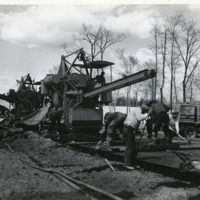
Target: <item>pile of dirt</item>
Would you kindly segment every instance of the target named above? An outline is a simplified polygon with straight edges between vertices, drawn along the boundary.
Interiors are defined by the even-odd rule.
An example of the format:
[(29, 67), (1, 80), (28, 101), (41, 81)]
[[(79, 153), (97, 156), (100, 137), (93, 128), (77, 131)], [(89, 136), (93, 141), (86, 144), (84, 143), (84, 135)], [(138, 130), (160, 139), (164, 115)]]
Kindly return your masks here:
[(112, 171), (111, 169), (102, 157), (86, 154), (76, 151), (68, 146), (57, 143), (43, 137), (32, 131), (29, 131), (18, 136), (18, 138), (8, 144), (14, 150), (15, 154), (6, 146), (1, 145), (0, 154), (0, 192), (0, 199), (5, 200), (55, 200), (70, 199), (68, 200), (90, 199), (82, 193), (76, 191), (68, 185), (59, 180), (53, 175), (33, 168), (22, 162), (17, 155), (32, 164), (36, 165), (35, 161), (39, 161), (39, 165), (45, 166), (45, 168), (56, 170), (73, 178), (101, 189), (124, 199), (172, 200), (177, 199), (185, 200), (188, 199), (194, 200), (200, 198), (200, 188), (196, 185), (192, 184), (188, 182), (180, 181), (170, 177), (165, 177), (159, 174), (146, 171), (142, 169), (131, 170), (125, 170), (122, 163), (111, 161), (110, 162), (116, 171)]

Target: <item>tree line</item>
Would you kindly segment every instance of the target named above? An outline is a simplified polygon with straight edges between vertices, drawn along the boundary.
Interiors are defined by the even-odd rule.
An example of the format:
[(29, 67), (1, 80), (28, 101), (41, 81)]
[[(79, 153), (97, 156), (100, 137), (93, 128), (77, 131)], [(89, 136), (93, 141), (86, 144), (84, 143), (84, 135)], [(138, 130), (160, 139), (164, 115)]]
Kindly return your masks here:
[[(160, 96), (159, 97), (161, 101), (164, 101), (164, 96), (163, 91), (165, 87), (166, 82), (169, 82), (169, 91), (170, 101), (171, 106), (175, 102), (189, 102), (194, 101), (196, 97), (194, 92), (199, 90), (199, 73), (198, 69), (200, 60), (200, 31), (196, 22), (192, 20), (189, 20), (184, 17), (183, 12), (179, 12), (172, 16), (164, 19), (163, 22), (156, 21), (152, 26), (151, 32), (154, 40), (154, 42), (150, 47), (154, 55), (154, 66), (157, 71), (157, 75), (155, 79), (154, 86), (154, 98), (156, 99), (160, 92)], [(170, 73), (166, 76), (167, 71)], [(159, 89), (160, 91), (156, 91)]]
[[(119, 91), (113, 92), (113, 98), (115, 105), (123, 105), (136, 106), (142, 103), (140, 102), (154, 99), (162, 102), (169, 103), (173, 108), (173, 104), (177, 102), (189, 102), (197, 100), (200, 83), (199, 75), (200, 49), (200, 31), (197, 22), (192, 20), (186, 19), (183, 12), (179, 12), (169, 17), (165, 17), (159, 21), (156, 16), (150, 32), (152, 43), (147, 46), (151, 53), (151, 58), (144, 63), (140, 62), (135, 55), (127, 54), (126, 49), (118, 48), (115, 51), (115, 56), (118, 60), (120, 64), (119, 66), (110, 67), (110, 72), (112, 73), (117, 72), (119, 77), (121, 78), (132, 74), (143, 69), (155, 69), (157, 73), (155, 78), (127, 87), (124, 95), (120, 95)], [(111, 46), (121, 42), (127, 38), (129, 34), (117, 34), (110, 29), (101, 25), (93, 25), (83, 24), (79, 32), (73, 38), (89, 50), (89, 56), (91, 60), (103, 60), (105, 55)], [(65, 42), (62, 47), (69, 53), (67, 44)], [(111, 80), (115, 77), (111, 75), (112, 76), (106, 78)], [(78, 48), (76, 45), (73, 50)]]

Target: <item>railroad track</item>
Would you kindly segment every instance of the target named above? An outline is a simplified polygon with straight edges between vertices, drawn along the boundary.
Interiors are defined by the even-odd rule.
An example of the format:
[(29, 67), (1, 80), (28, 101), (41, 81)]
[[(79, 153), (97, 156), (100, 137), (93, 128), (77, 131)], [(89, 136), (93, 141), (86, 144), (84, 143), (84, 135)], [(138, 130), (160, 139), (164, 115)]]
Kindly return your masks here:
[[(138, 156), (137, 160), (136, 165), (144, 169), (144, 170), (162, 174), (166, 176), (173, 177), (177, 179), (191, 182), (200, 185), (200, 141), (198, 138), (194, 143), (190, 142), (189, 144), (178, 141), (174, 141), (172, 145), (162, 146), (164, 145), (157, 145), (150, 146), (146, 145), (142, 145), (138, 147)], [(93, 155), (97, 154), (110, 160), (119, 162), (123, 163), (124, 157), (125, 147), (122, 142), (117, 142), (112, 146), (108, 148), (103, 147), (99, 147), (93, 142), (83, 142), (75, 143), (68, 144), (72, 147), (79, 150), (79, 151)]]

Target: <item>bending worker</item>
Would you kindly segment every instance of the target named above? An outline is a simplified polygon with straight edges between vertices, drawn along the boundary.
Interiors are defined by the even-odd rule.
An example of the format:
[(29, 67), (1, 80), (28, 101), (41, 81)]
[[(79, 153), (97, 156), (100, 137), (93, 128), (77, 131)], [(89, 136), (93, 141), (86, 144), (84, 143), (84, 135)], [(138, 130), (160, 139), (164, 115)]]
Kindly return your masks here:
[(170, 107), (161, 102), (156, 101), (152, 100), (147, 105), (152, 108), (153, 125), (153, 130), (155, 133), (156, 139), (157, 137), (157, 133), (160, 129), (162, 127), (165, 135), (164, 140), (167, 143), (172, 143), (172, 137), (171, 133), (169, 129), (169, 116), (167, 112), (170, 110)]
[(110, 145), (114, 138), (115, 138), (117, 129), (122, 133), (123, 129), (124, 121), (125, 120), (127, 115), (123, 113), (119, 112), (116, 112), (112, 113), (106, 113), (104, 118), (105, 124), (106, 141), (104, 144), (104, 145), (109, 146), (110, 146)]
[(126, 168), (130, 169), (134, 169), (133, 166), (136, 160), (137, 154), (135, 136), (136, 132), (137, 132), (141, 122), (149, 116), (151, 112), (151, 110), (149, 111), (147, 105), (143, 105), (140, 107), (136, 107), (132, 108), (132, 109), (127, 116), (126, 120), (124, 122), (123, 135), (124, 133), (125, 144), (126, 146), (124, 163)]

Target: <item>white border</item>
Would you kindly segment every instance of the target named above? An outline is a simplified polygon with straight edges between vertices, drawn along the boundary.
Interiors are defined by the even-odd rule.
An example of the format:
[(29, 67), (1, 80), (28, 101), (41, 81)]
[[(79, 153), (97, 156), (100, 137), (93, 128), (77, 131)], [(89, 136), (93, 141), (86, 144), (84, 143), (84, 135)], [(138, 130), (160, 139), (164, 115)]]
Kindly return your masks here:
[(77, 4), (81, 5), (85, 4), (85, 5), (89, 4), (91, 5), (98, 4), (96, 5), (115, 4), (163, 4), (167, 5), (174, 4), (200, 4), (200, 1), (198, 0), (148, 0), (139, 0), (141, 1), (135, 0), (0, 0), (0, 4), (3, 5), (47, 5), (68, 4)]

